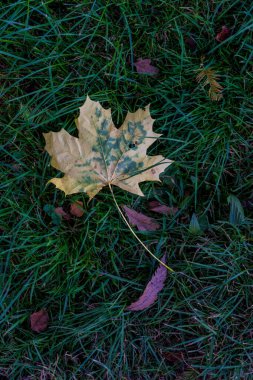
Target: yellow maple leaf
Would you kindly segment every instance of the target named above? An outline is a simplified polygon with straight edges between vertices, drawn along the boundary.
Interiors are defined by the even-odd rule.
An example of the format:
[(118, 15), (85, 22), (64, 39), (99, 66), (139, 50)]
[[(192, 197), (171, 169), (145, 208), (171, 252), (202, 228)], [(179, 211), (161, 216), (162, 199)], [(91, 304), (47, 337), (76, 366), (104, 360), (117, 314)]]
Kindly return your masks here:
[(44, 134), (46, 142), (45, 148), (52, 158), (51, 165), (65, 174), (62, 178), (54, 178), (49, 181), (67, 194), (82, 192), (88, 193), (90, 200), (105, 186), (115, 185), (134, 194), (144, 196), (138, 184), (145, 181), (159, 181), (159, 175), (173, 162), (160, 155), (156, 156), (147, 156), (147, 150), (160, 135), (152, 131), (153, 119), (151, 118), (148, 105), (144, 110), (140, 109), (133, 113), (128, 112), (125, 121), (119, 129), (114, 126), (110, 109), (103, 109), (99, 102), (92, 101), (88, 96), (80, 110), (80, 114), (76, 122), (79, 133), (79, 138), (73, 137), (64, 128), (59, 132), (50, 132)]

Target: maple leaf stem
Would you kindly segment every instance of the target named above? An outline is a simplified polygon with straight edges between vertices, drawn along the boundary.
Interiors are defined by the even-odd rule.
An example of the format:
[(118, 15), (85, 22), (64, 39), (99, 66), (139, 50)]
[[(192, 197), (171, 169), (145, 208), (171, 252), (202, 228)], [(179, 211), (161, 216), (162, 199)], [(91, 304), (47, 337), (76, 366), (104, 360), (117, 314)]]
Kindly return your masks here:
[(108, 183), (113, 199), (118, 211), (120, 214), (125, 223), (128, 227), (131, 232), (137, 240), (150, 255), (162, 265), (168, 270), (171, 272), (174, 272), (174, 270), (168, 266), (153, 254), (143, 242), (141, 241), (132, 228), (125, 217), (118, 204), (114, 195), (111, 184), (109, 183)]

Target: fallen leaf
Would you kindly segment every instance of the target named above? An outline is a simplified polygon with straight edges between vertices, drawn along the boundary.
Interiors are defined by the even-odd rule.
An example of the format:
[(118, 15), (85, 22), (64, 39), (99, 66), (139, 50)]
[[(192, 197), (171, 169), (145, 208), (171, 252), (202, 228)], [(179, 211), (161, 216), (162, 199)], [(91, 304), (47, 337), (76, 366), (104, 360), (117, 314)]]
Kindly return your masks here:
[(151, 59), (146, 59), (138, 58), (137, 62), (134, 63), (135, 66), (138, 73), (141, 74), (147, 74), (156, 75), (159, 73), (159, 69), (152, 65), (151, 64)]
[(216, 71), (211, 68), (207, 68), (201, 67), (197, 76), (196, 79), (198, 83), (202, 82), (204, 87), (208, 85), (209, 85), (209, 89), (208, 93), (211, 100), (213, 101), (217, 101), (222, 100), (223, 96), (222, 92), (223, 88), (218, 81), (219, 81), (220, 76), (218, 75)]
[(154, 231), (160, 228), (160, 225), (152, 218), (136, 211), (126, 206), (122, 206), (127, 216), (130, 223), (138, 228), (139, 231)]
[(160, 213), (161, 214), (170, 215), (174, 215), (178, 212), (178, 208), (174, 207), (169, 207), (165, 205), (162, 205), (160, 202), (156, 201), (152, 201), (147, 205), (149, 205), (149, 209), (154, 212)]
[(58, 207), (54, 209), (54, 212), (62, 218), (66, 220), (70, 220), (70, 215), (64, 211), (62, 207)]
[(31, 329), (34, 331), (39, 333), (40, 332), (44, 331), (48, 327), (49, 317), (48, 312), (45, 310), (43, 309), (30, 315), (30, 321)]
[(59, 226), (62, 220), (62, 215), (61, 215), (54, 210), (56, 209), (53, 205), (47, 204), (45, 206), (44, 204), (43, 210), (51, 219), (53, 224), (57, 226)]
[(74, 216), (78, 217), (82, 217), (84, 213), (83, 206), (83, 202), (79, 201), (75, 201), (77, 202), (72, 203), (70, 207), (70, 213)]
[[(127, 310), (132, 311), (140, 311), (145, 309), (151, 306), (156, 300), (159, 292), (163, 289), (165, 281), (167, 277), (167, 269), (161, 264), (160, 264), (150, 280), (147, 285), (143, 293), (138, 300), (134, 302), (129, 306), (128, 305)], [(161, 260), (164, 263), (166, 263), (166, 255), (164, 255)]]
[(173, 162), (160, 155), (154, 156), (147, 156), (147, 150), (156, 140), (160, 135), (152, 131), (153, 119), (151, 118), (148, 105), (144, 110), (140, 109), (133, 113), (128, 113), (122, 126), (118, 130), (113, 123), (110, 109), (103, 109), (99, 102), (92, 101), (88, 96), (80, 110), (80, 114), (76, 122), (79, 133), (79, 138), (73, 137), (64, 128), (59, 132), (50, 132), (44, 134), (46, 142), (45, 148), (52, 158), (51, 165), (66, 174), (61, 178), (54, 178), (49, 181), (66, 194), (72, 194), (80, 192), (86, 192), (91, 200), (105, 185), (114, 185), (134, 194), (144, 196), (138, 184), (145, 181), (159, 181), (159, 175)]
[(218, 33), (215, 38), (218, 42), (221, 42), (225, 40), (229, 37), (231, 32), (230, 33), (230, 29), (226, 26), (224, 26), (226, 25), (222, 26), (221, 32)]

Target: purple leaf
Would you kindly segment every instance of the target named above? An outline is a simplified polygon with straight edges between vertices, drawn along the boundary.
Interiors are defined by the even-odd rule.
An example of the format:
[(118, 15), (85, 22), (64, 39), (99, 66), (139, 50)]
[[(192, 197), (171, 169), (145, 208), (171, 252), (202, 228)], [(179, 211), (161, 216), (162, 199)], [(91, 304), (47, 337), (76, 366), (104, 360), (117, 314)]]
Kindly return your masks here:
[(156, 75), (159, 73), (159, 69), (152, 65), (151, 64), (151, 59), (146, 59), (138, 58), (137, 62), (134, 63), (135, 66), (138, 73), (141, 74), (147, 74)]
[(43, 331), (46, 330), (47, 326), (48, 326), (49, 318), (48, 312), (45, 310), (43, 309), (30, 315), (30, 321), (31, 329), (36, 332), (38, 333)]
[(178, 212), (178, 208), (174, 207), (169, 207), (165, 205), (163, 205), (157, 201), (153, 201), (149, 202), (149, 209), (152, 211), (162, 214), (170, 215), (174, 215)]
[(122, 206), (125, 212), (130, 223), (138, 228), (139, 231), (154, 231), (160, 228), (160, 226), (154, 219), (136, 211), (126, 206)]
[[(128, 305), (127, 310), (132, 311), (140, 311), (145, 309), (151, 306), (156, 300), (159, 292), (163, 289), (165, 281), (167, 277), (167, 269), (161, 264), (160, 264), (150, 280), (147, 285), (143, 293), (138, 300), (134, 302), (129, 306)], [(164, 263), (166, 263), (166, 255), (164, 255), (161, 260)]]
[(229, 37), (231, 33), (229, 28), (227, 26), (223, 25), (221, 31), (216, 35), (215, 39), (219, 42), (221, 42), (225, 40)]
[(56, 208), (55, 208), (54, 212), (62, 218), (66, 220), (70, 220), (70, 215), (65, 212), (62, 207), (58, 207)]

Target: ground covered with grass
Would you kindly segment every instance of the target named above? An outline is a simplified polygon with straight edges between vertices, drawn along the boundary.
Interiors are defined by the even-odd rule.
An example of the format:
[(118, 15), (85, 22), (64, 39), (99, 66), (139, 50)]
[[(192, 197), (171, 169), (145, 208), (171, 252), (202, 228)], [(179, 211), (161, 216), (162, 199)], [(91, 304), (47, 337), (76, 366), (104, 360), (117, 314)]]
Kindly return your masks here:
[[(252, 241), (253, 179), (252, 96), (252, 1), (161, 0), (157, 1), (87, 1), (2, 1), (0, 17), (1, 153), (0, 211), (1, 267), (0, 303), (1, 307), (0, 379), (44, 380), (61, 379), (124, 379), (128, 380), (203, 379), (253, 379)], [(162, 183), (145, 183), (141, 186), (146, 198), (135, 196), (115, 188), (116, 201), (155, 218), (163, 227), (159, 230), (137, 234), (160, 259), (167, 252), (169, 265), (176, 271), (168, 279), (154, 306), (141, 312), (126, 312), (126, 306), (139, 297), (157, 265), (134, 238), (120, 217), (108, 189), (104, 189), (88, 204), (86, 194), (67, 196), (46, 182), (58, 173), (50, 165), (50, 158), (44, 150), (43, 133), (63, 129), (77, 136), (74, 120), (87, 94), (105, 107), (111, 107), (115, 124), (120, 126), (128, 110), (133, 111), (150, 103), (155, 132), (164, 134), (149, 150), (150, 155), (161, 154), (175, 161), (161, 177)], [(208, 88), (195, 80), (201, 63), (219, 74), (219, 82), (224, 88), (221, 101), (212, 101), (208, 94)], [(68, 208), (76, 200), (83, 202), (85, 211), (83, 217), (55, 222), (45, 210), (45, 206)], [(48, 328), (39, 334), (31, 330), (29, 319), (32, 313), (43, 308), (49, 312)], [(138, 74), (134, 65), (138, 58), (150, 58), (159, 71), (157, 75)], [(176, 215), (162, 215), (151, 213), (146, 206), (151, 199), (178, 209)], [(219, 42), (214, 38), (226, 24), (231, 34)]]

